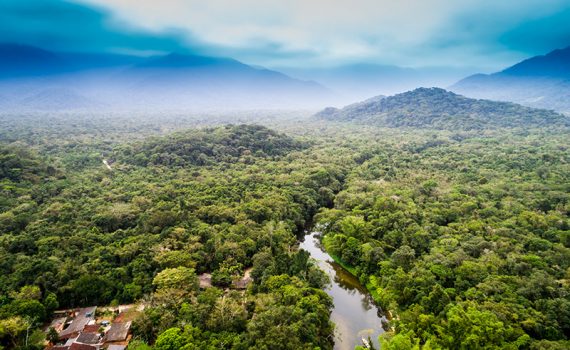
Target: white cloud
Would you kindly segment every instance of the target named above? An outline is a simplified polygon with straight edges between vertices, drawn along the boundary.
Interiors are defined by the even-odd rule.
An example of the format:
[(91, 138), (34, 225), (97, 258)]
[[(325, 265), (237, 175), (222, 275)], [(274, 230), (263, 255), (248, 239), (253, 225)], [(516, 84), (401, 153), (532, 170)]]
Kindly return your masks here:
[(109, 8), (118, 19), (150, 31), (162, 31), (169, 28), (179, 29), (220, 52), (252, 63), (268, 65), (317, 65), (356, 61), (371, 61), (411, 66), (426, 65), (476, 65), (481, 66), (502, 65), (506, 61), (520, 58), (524, 54), (510, 51), (496, 41), (501, 34), (526, 20), (550, 15), (566, 5), (564, 0), (530, 0), (508, 1), (484, 0), (368, 0), (199, 0), (76, 0)]

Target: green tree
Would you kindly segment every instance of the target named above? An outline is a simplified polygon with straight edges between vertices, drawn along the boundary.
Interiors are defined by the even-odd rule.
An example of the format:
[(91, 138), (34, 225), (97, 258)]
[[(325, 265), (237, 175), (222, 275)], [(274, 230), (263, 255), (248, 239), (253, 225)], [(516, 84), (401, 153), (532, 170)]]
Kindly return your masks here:
[(156, 350), (177, 350), (182, 349), (186, 342), (184, 338), (180, 329), (178, 328), (170, 328), (165, 331), (161, 334), (160, 334), (155, 343), (154, 348)]
[(52, 344), (57, 344), (57, 343), (59, 340), (59, 335), (57, 331), (52, 327), (50, 327), (47, 334), (46, 339)]
[(176, 268), (167, 268), (156, 275), (153, 280), (153, 284), (158, 290), (169, 289), (176, 289), (190, 292), (198, 290), (198, 281), (194, 268), (178, 267)]
[(43, 303), (45, 307), (47, 312), (50, 313), (57, 309), (59, 307), (59, 303), (56, 294), (52, 293), (47, 293), (46, 297), (44, 299)]

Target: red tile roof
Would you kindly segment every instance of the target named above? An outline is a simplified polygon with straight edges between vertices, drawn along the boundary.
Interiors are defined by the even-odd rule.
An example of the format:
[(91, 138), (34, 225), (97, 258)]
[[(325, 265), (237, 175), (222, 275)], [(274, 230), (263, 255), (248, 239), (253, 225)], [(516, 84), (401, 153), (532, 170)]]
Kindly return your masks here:
[(94, 324), (90, 325), (86, 325), (83, 330), (83, 333), (99, 333), (99, 330), (101, 326), (97, 324)]

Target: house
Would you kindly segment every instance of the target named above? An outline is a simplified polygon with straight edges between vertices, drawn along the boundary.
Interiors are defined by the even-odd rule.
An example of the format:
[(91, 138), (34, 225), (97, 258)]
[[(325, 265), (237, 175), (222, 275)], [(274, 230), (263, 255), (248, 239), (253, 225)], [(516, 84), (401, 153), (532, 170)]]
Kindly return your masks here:
[(105, 337), (105, 342), (121, 342), (127, 340), (132, 322), (128, 321), (129, 322), (116, 322), (112, 323), (110, 328)]
[(78, 310), (75, 314), (75, 316), (69, 325), (65, 328), (59, 333), (59, 339), (68, 339), (76, 337), (85, 327), (90, 321), (94, 320), (96, 309), (95, 305), (94, 307), (83, 308)]

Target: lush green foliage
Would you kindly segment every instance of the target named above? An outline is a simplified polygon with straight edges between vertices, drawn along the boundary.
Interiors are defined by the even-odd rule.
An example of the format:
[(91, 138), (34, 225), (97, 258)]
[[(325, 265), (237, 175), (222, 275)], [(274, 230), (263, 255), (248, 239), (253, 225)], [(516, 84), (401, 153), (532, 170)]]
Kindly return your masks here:
[(388, 127), (405, 127), (430, 128), (452, 130), (467, 130), (503, 127), (507, 128), (528, 127), (570, 127), (570, 119), (552, 111), (535, 109), (530, 108), (511, 103), (482, 100), (467, 98), (439, 88), (421, 88), (389, 97), (378, 97), (348, 106), (342, 109), (328, 108), (318, 113), (317, 117), (334, 121), (350, 121), (372, 125)]
[[(567, 349), (570, 325), (569, 141), (568, 129), (456, 131), (376, 128), (348, 124), (328, 126), (317, 120), (275, 126), (298, 137), (290, 137), (258, 126), (235, 126), (179, 132), (161, 137), (141, 138), (178, 129), (179, 119), (161, 120), (161, 124), (101, 120), (77, 119), (77, 127), (60, 120), (52, 128), (17, 119), (12, 127), (0, 119), (0, 160), (0, 346), (15, 348), (58, 307), (140, 301), (147, 306), (134, 323), (135, 349), (223, 349), (328, 349), (332, 348), (331, 301), (321, 289), (326, 282), (305, 251), (297, 250), (297, 239), (315, 214), (325, 234), (325, 247), (354, 271), (384, 308), (393, 311), (395, 331), (383, 339), (384, 349), (437, 348), (498, 348)], [(442, 130), (463, 123), (451, 116), (425, 123)], [(232, 289), (231, 284), (248, 271), (254, 282), (245, 290)], [(199, 290), (197, 276), (211, 272), (214, 287)], [(472, 129), (496, 123), (490, 121), (476, 122)], [(550, 114), (545, 116), (532, 126), (546, 122)], [(111, 171), (101, 162), (104, 158), (110, 163)], [(511, 126), (522, 119), (514, 119), (504, 125)]]
[(284, 155), (292, 151), (304, 148), (302, 143), (264, 127), (252, 125), (231, 126), (214, 129), (193, 130), (175, 134), (166, 138), (162, 137), (133, 146), (124, 148), (119, 152), (118, 157), (126, 162), (139, 165), (158, 165), (175, 167), (179, 166), (200, 165), (212, 165), (218, 162), (233, 163), (239, 161), (254, 162), (254, 158), (267, 158)]
[[(190, 346), (219, 348), (219, 343), (234, 344), (234, 348), (276, 348), (269, 343), (279, 340), (283, 349), (331, 347), (330, 300), (320, 289), (326, 282), (321, 272), (310, 262), (306, 253), (294, 249), (298, 235), (320, 206), (331, 204), (335, 192), (339, 192), (345, 167), (343, 157), (332, 163), (308, 151), (306, 144), (258, 126), (231, 126), (183, 133), (140, 143), (117, 145), (111, 155), (113, 171), (101, 164), (81, 167), (75, 172), (72, 166), (48, 174), (44, 164), (24, 148), (6, 148), (5, 157), (10, 159), (3, 176), (6, 206), (0, 217), (0, 290), (4, 296), (0, 304), (0, 316), (8, 321), (21, 316), (36, 325), (45, 320), (54, 303), (69, 306), (133, 302), (150, 295), (145, 312), (136, 323), (137, 335), (152, 343), (158, 334), (172, 328), (179, 329)], [(246, 292), (228, 293), (214, 288), (198, 291), (196, 273), (211, 272), (215, 286), (226, 287), (242, 276), (248, 267), (252, 267), (253, 286)], [(33, 298), (21, 298), (11, 292), (35, 286), (39, 294)], [(23, 341), (20, 328), (17, 334), (4, 333), (5, 344)]]
[(570, 223), (568, 219), (570, 208), (570, 155), (567, 134), (522, 136), (505, 134), (492, 137), (458, 137), (454, 135), (415, 140), (403, 143), (384, 142), (373, 152), (374, 156), (365, 162), (349, 176), (344, 190), (336, 196), (334, 209), (321, 211), (318, 218), (326, 235), (324, 243), (329, 251), (351, 266), (384, 308), (396, 312), (398, 318), (393, 320), (398, 335), (385, 342), (385, 349), (405, 349), (414, 344), (428, 348), (472, 349), (477, 348), (548, 348), (548, 344), (536, 340), (553, 341), (563, 348), (570, 336)]

